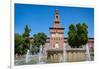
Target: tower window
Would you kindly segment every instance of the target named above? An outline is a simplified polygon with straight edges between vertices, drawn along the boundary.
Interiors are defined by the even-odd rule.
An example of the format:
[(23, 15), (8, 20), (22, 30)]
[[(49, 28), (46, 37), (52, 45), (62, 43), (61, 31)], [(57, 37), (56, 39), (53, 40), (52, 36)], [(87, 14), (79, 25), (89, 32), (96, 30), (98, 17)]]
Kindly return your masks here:
[(58, 16), (55, 17), (58, 19)]

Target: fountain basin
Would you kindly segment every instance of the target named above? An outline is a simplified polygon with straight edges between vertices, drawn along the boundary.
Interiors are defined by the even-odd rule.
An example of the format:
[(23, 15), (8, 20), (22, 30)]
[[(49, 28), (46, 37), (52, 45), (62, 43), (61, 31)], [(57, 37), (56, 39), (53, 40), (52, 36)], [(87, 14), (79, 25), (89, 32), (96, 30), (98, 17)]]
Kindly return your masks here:
[[(86, 61), (86, 53), (85, 55), (86, 51), (86, 50), (82, 48), (69, 48), (71, 49), (67, 49), (66, 52), (66, 58), (67, 62), (75, 62), (82, 61)], [(47, 60), (55, 63), (63, 62), (63, 57), (64, 59), (63, 53), (63, 49), (48, 49), (47, 52)]]

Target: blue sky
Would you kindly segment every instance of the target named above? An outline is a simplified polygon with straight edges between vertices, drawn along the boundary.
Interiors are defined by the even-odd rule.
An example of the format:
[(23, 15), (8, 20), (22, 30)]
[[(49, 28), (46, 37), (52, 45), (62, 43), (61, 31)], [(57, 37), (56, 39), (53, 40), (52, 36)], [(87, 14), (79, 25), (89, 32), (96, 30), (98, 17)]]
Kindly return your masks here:
[(49, 27), (52, 27), (53, 25), (54, 16), (54, 12), (57, 8), (59, 11), (60, 19), (61, 23), (60, 23), (62, 27), (66, 28), (65, 29), (64, 32), (64, 36), (67, 37), (67, 34), (69, 25), (73, 23), (76, 24), (80, 22), (80, 23), (84, 23), (85, 22), (88, 26), (88, 36), (90, 37), (94, 37), (94, 9), (92, 8), (87, 8), (77, 7), (61, 6), (52, 6), (42, 5), (26, 4), (15, 4), (15, 17), (14, 19), (15, 23), (14, 28), (15, 26), (15, 32), (21, 34), (25, 31), (24, 30), (25, 25), (27, 25), (31, 28), (31, 32), (30, 34), (32, 37), (34, 33), (35, 34), (39, 32), (43, 32), (48, 36), (50, 35), (49, 31)]

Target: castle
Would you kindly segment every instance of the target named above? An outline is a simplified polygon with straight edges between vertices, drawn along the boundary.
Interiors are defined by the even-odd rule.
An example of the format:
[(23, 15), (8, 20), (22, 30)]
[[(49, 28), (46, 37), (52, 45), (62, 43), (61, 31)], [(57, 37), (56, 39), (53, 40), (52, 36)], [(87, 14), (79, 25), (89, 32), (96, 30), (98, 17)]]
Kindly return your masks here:
[[(64, 43), (66, 45), (68, 50), (66, 51), (68, 51), (67, 54), (68, 55), (67, 58), (68, 61), (75, 61), (86, 60), (87, 55), (84, 53), (86, 53), (86, 49), (80, 48), (78, 49), (79, 48), (72, 49), (68, 43), (67, 39), (68, 38), (64, 37), (64, 28), (61, 27), (60, 22), (60, 18), (58, 10), (55, 10), (54, 17), (53, 26), (49, 28), (50, 32), (50, 37), (47, 38), (46, 43), (44, 46), (45, 52), (49, 58), (49, 59), (53, 60), (55, 60), (56, 61), (59, 57), (59, 53), (61, 58), (61, 56), (64, 57), (62, 56), (63, 54)], [(88, 47), (90, 52), (91, 60), (94, 60), (94, 38), (88, 38), (88, 42), (85, 47), (86, 48), (87, 45)], [(51, 58), (53, 57), (56, 59), (53, 59)], [(55, 57), (56, 54), (57, 57), (56, 58)]]

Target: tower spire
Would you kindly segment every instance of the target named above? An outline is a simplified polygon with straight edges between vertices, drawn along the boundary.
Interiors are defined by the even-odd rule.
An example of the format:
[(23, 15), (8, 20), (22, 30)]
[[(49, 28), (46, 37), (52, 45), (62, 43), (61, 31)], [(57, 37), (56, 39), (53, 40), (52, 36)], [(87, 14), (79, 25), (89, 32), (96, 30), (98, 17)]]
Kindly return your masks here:
[(56, 8), (54, 16), (54, 27), (56, 28), (60, 28), (60, 19), (58, 10)]

